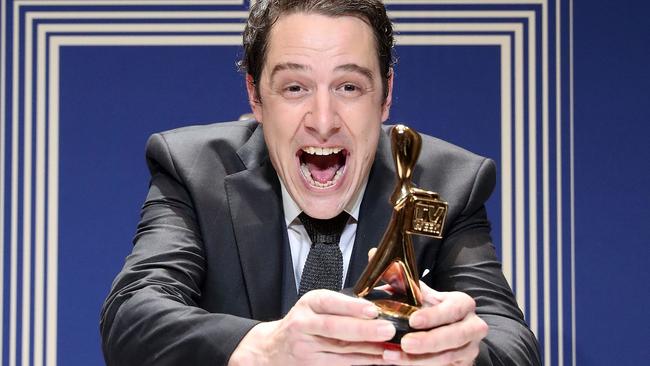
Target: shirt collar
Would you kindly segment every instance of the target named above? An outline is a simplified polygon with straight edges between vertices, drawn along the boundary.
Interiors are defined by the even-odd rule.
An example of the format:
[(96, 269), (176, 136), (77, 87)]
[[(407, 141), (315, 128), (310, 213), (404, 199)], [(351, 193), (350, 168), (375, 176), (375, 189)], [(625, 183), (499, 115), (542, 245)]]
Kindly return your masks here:
[[(287, 227), (296, 220), (302, 211), (288, 192), (281, 178), (279, 179), (281, 186), (282, 198), (285, 220)], [(348, 203), (344, 209), (356, 222), (358, 219), (361, 203), (368, 183), (368, 176), (366, 176), (362, 185), (355, 197)]]

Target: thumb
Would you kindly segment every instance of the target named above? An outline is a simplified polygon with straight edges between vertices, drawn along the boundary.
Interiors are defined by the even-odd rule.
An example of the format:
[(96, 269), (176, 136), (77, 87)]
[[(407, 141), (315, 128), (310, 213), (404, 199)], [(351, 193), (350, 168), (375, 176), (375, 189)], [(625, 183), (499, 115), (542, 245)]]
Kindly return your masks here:
[(424, 302), (430, 305), (436, 305), (440, 303), (444, 300), (444, 293), (435, 290), (431, 288), (424, 282), (420, 280), (420, 288), (422, 292)]
[(375, 247), (371, 248), (368, 252), (368, 261), (370, 261), (376, 252), (377, 249), (378, 248)]

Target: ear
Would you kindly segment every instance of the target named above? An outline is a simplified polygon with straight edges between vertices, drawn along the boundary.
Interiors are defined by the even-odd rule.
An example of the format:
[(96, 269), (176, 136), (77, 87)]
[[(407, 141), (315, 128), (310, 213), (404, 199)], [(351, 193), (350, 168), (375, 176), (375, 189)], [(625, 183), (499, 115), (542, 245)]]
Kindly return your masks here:
[(386, 121), (389, 117), (390, 112), (390, 108), (392, 104), (392, 97), (393, 85), (394, 75), (394, 71), (391, 67), (387, 82), (387, 93), (386, 97), (382, 106), (382, 123)]
[(260, 100), (255, 85), (252, 75), (247, 73), (245, 80), (248, 97), (249, 103), (250, 108), (254, 115), (256, 120), (262, 124), (262, 108)]

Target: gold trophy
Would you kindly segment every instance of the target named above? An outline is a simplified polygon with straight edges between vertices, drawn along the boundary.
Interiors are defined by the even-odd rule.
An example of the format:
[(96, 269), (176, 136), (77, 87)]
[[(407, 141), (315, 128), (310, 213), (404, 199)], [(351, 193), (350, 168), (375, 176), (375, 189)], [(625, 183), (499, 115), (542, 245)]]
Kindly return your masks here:
[(391, 131), (392, 150), (398, 180), (394, 191), (390, 199), (393, 209), (391, 220), (376, 251), (353, 289), (353, 294), (371, 301), (376, 305), (379, 311), (379, 318), (391, 321), (397, 330), (394, 338), (389, 341), (388, 347), (398, 347), (402, 336), (411, 331), (409, 324), (409, 316), (423, 304), (411, 235), (416, 234), (441, 238), (447, 211), (447, 203), (441, 200), (437, 193), (417, 188), (410, 179), (421, 149), (421, 136), (415, 131), (403, 125), (396, 125)]

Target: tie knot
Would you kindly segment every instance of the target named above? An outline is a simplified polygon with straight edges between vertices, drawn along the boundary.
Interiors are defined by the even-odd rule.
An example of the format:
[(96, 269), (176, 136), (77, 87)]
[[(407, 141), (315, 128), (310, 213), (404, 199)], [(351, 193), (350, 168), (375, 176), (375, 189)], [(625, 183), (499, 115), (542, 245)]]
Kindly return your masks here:
[(300, 220), (304, 226), (313, 244), (319, 243), (326, 244), (339, 244), (341, 234), (349, 218), (349, 214), (343, 211), (340, 214), (333, 218), (329, 219), (319, 219), (313, 218), (304, 213), (304, 212), (299, 215)]

